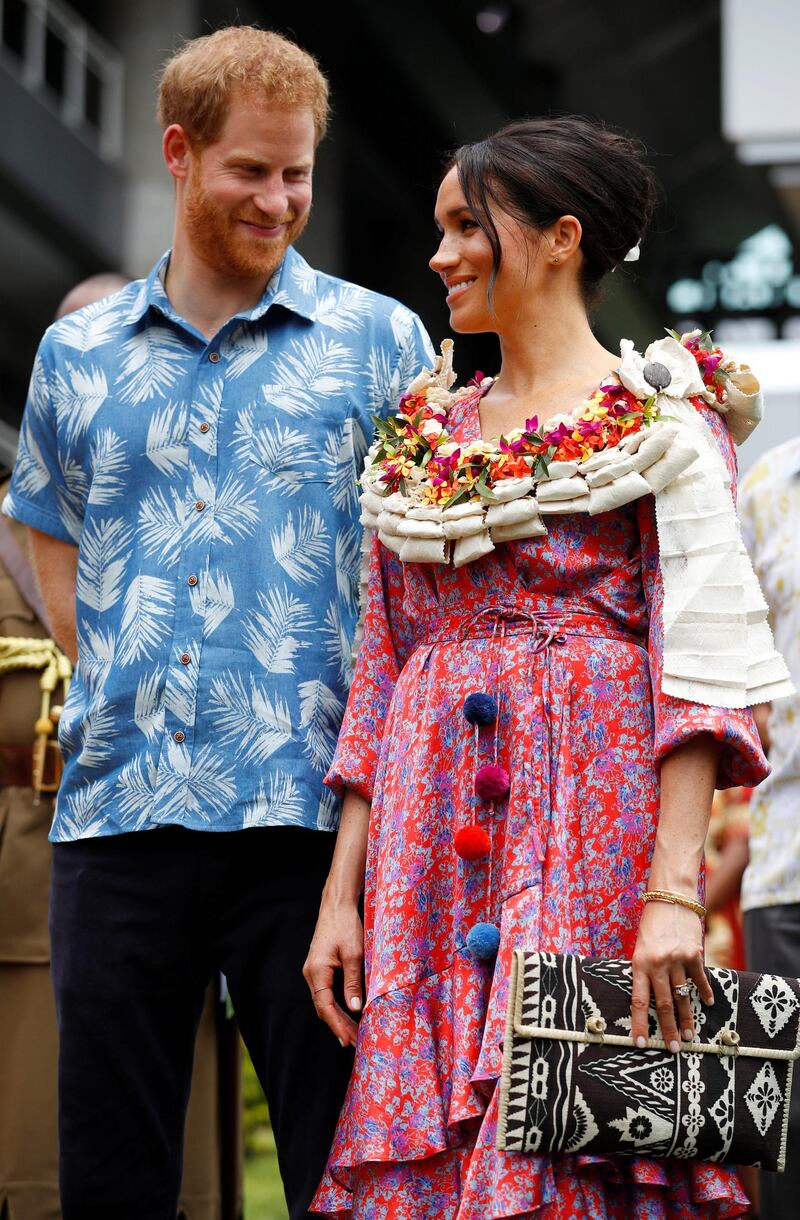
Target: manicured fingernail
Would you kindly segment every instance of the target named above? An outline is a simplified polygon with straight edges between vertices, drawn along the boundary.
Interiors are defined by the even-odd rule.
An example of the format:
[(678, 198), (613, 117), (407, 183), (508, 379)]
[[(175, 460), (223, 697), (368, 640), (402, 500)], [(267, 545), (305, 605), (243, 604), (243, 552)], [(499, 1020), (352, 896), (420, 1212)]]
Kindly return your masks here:
[(687, 1042), (692, 1042), (694, 1037), (692, 1029), (684, 1029), (682, 1033), (683, 1040)]
[(680, 1045), (678, 1041), (673, 1040), (669, 1044), (669, 1048), (672, 1053), (678, 1053), (680, 1050)]
[(636, 1037), (636, 1044), (639, 1049), (644, 1049), (647, 1044), (647, 1040), (641, 1036)]
[(340, 1037), (338, 1037), (338, 1040), (341, 1047), (344, 1048), (346, 1047), (346, 1044), (344, 1040)]
[(351, 1009), (355, 1011), (360, 1011), (361, 1007), (361, 1002), (360, 998), (354, 996), (350, 998), (349, 1004)]

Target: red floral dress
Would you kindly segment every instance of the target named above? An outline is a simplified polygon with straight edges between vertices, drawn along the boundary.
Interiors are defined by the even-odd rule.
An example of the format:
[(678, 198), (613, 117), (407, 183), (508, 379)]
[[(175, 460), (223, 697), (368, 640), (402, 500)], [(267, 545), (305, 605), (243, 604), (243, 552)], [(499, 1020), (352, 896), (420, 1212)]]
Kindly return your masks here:
[[(365, 888), (365, 955), (367, 994), (351, 1081), (326, 1172), (312, 1210), (356, 1220), (487, 1220), (500, 1217), (579, 1218), (733, 1217), (748, 1207), (732, 1170), (684, 1161), (510, 1154), (495, 1151), (497, 1096), (511, 951), (516, 945), (610, 957), (632, 955), (657, 824), (659, 801), (658, 764), (670, 750), (701, 732), (712, 732), (721, 744), (719, 786), (758, 783), (768, 771), (749, 711), (728, 711), (684, 702), (660, 693), (661, 590), (653, 497), (594, 518), (579, 513), (548, 518), (548, 536), (506, 544), (467, 567), (404, 564), (374, 541), (362, 648), (329, 783), (354, 789), (372, 800)], [(479, 440), (479, 390), (456, 403), (448, 422), (454, 440)], [(511, 776), (508, 798), (492, 803), (475, 795), (475, 774), (486, 763), (499, 763)], [(454, 835), (474, 821), (492, 838), (489, 856), (470, 863), (454, 853)], [(465, 945), (468, 931), (482, 921), (500, 928), (500, 947), (495, 961), (476, 961)], [(464, 717), (464, 698), (475, 691), (492, 694), (500, 707), (496, 723), (476, 730)], [(733, 471), (735, 466), (728, 429), (716, 411), (703, 411)]]

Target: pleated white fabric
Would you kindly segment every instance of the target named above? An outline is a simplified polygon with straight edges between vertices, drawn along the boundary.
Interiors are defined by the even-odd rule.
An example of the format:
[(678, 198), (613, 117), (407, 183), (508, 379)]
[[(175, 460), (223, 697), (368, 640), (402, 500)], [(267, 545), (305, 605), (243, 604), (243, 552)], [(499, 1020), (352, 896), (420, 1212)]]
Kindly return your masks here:
[(794, 693), (786, 663), (776, 650), (768, 621), (768, 608), (746, 551), (733, 504), (727, 471), (707, 424), (691, 404), (675, 399), (661, 403), (662, 412), (681, 418), (696, 448), (696, 458), (658, 492), (655, 498), (661, 572), (664, 586), (663, 629), (664, 633), (662, 690), (692, 702), (739, 709)]

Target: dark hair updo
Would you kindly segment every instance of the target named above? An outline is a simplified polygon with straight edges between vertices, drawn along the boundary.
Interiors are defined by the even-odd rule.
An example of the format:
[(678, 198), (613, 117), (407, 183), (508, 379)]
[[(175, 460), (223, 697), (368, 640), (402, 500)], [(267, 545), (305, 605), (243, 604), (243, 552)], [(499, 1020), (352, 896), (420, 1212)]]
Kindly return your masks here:
[(502, 253), (498, 232), (490, 211), (493, 201), (520, 222), (541, 232), (564, 215), (575, 215), (583, 229), (580, 246), (584, 256), (581, 272), (583, 294), (588, 306), (598, 298), (600, 282), (645, 235), (657, 198), (656, 179), (644, 161), (644, 147), (630, 136), (583, 117), (570, 115), (523, 120), (511, 123), (483, 141), (458, 148), (446, 166), (447, 172), (455, 166), (465, 200), (492, 247), (493, 259), (490, 293), (500, 269)]

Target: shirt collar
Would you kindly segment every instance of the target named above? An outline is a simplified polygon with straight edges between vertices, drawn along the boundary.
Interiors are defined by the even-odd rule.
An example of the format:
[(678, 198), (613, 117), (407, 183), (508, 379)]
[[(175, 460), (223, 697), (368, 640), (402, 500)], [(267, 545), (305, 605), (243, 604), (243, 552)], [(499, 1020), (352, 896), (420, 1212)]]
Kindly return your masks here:
[[(316, 293), (316, 271), (290, 246), (281, 264), (270, 279), (258, 304), (251, 310), (235, 316), (248, 321), (258, 321), (274, 305), (279, 305), (309, 321), (314, 321), (317, 304)], [(164, 281), (171, 251), (167, 250), (157, 262), (143, 281), (125, 320), (132, 325), (141, 321), (151, 307), (179, 324), (185, 324), (173, 308), (165, 290)]]

